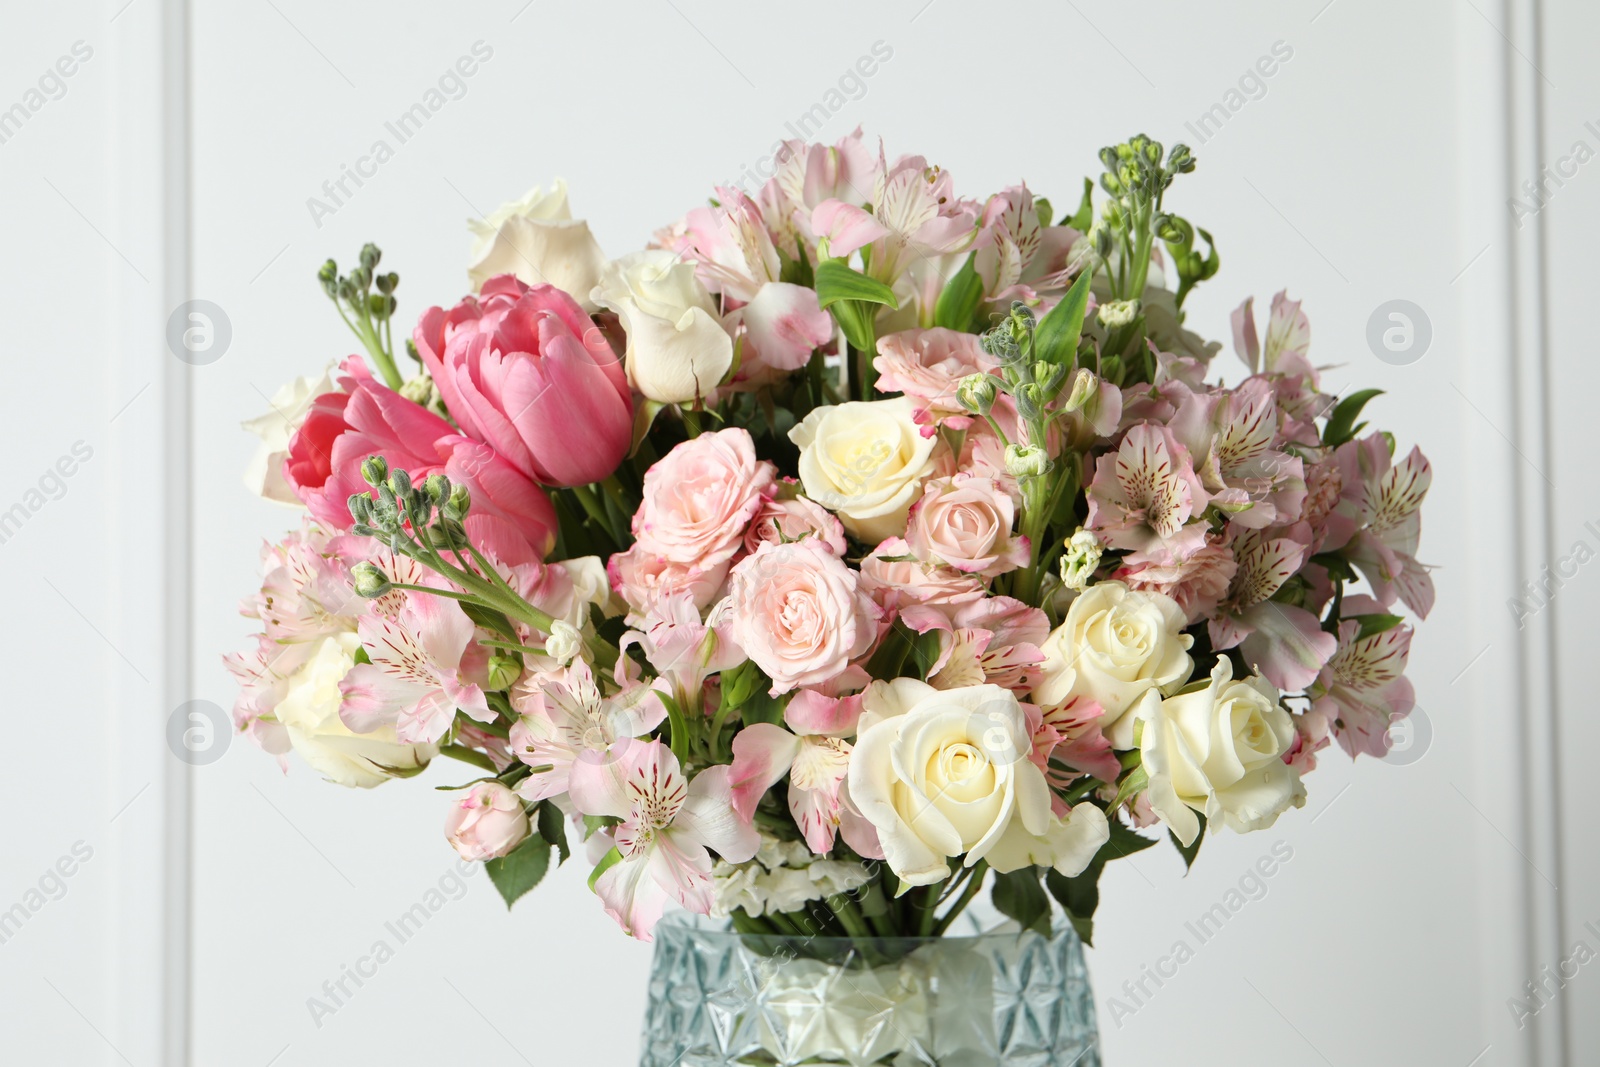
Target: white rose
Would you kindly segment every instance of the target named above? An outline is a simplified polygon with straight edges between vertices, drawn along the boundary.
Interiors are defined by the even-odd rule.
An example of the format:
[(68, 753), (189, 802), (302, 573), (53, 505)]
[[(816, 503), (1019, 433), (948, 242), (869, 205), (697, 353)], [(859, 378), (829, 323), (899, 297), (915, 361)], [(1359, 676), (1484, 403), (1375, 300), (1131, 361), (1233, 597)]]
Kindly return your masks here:
[(486, 219), (468, 221), (475, 238), (468, 275), (475, 292), (492, 276), (510, 273), (528, 285), (550, 284), (568, 293), (588, 311), (596, 310), (590, 294), (597, 284), (605, 258), (585, 220), (572, 220), (564, 181), (557, 179), (548, 193), (536, 186), (519, 200), (502, 205)]
[(1231, 660), (1220, 658), (1205, 688), (1162, 699), (1152, 690), (1142, 701), (1136, 715), (1145, 722), (1141, 737), (1141, 762), (1149, 778), (1148, 796), (1152, 807), (1185, 846), (1192, 844), (1201, 829), (1195, 812), (1203, 812), (1214, 833), (1224, 823), (1239, 833), (1268, 828), (1287, 807), (1302, 805), (1305, 793), (1297, 771), (1281, 760), (1296, 736), (1292, 718), (1280, 704), (1278, 691), (1258, 675), (1233, 681)]
[(315, 399), (322, 394), (340, 391), (332, 379), (332, 363), (320, 375), (299, 377), (281, 387), (269, 401), (271, 410), (242, 424), (243, 428), (259, 437), (260, 443), (245, 472), (245, 481), (252, 491), (267, 500), (298, 507), (303, 506), (284, 477), (282, 471), (290, 439), (303, 423)]
[(629, 380), (646, 398), (663, 403), (688, 403), (711, 394), (732, 366), (733, 342), (720, 320), (710, 294), (696, 276), (695, 267), (668, 251), (657, 249), (633, 253), (604, 265), (592, 294), (593, 301), (617, 313), (627, 334), (626, 367)]
[(858, 539), (874, 545), (905, 532), (908, 512), (934, 466), (932, 455), (938, 438), (923, 437), (913, 417), (915, 407), (911, 398), (901, 397), (879, 401), (846, 403), (815, 408), (788, 435), (802, 449), (798, 470), (807, 496), (836, 514), (848, 531)]
[(911, 678), (874, 682), (864, 693), (862, 718), (848, 773), (849, 793), (864, 816), (876, 827), (887, 863), (904, 885), (930, 885), (950, 877), (950, 860), (964, 855), (966, 867), (985, 859), (1001, 874), (1035, 863), (1052, 866), (1068, 876), (1080, 874), (1109, 835), (1105, 816), (1091, 804), (1081, 804), (1064, 820), (1053, 815), (1051, 792), (1042, 771), (1027, 758), (1033, 746), (1027, 718), (1013, 693), (995, 685), (982, 685), (942, 691)]
[(354, 655), (361, 641), (353, 632), (323, 638), (306, 663), (286, 680), (286, 692), (272, 713), (285, 728), (292, 746), (309, 765), (335, 783), (368, 789), (395, 777), (409, 777), (423, 769), (438, 751), (437, 745), (409, 745), (396, 742), (393, 727), (385, 727), (367, 734), (355, 734), (344, 725), (338, 714), (342, 698), (338, 685), (355, 664)]
[(1184, 632), (1186, 613), (1172, 598), (1160, 593), (1133, 591), (1119, 581), (1103, 581), (1091, 586), (1073, 600), (1063, 623), (1049, 635), (1042, 649), (1045, 656), (1040, 680), (1033, 691), (1034, 702), (1045, 708), (1056, 708), (1075, 696), (1095, 700), (1105, 711), (1101, 723), (1114, 748), (1125, 750), (1133, 748), (1133, 708), (1149, 689), (1174, 692), (1188, 681), (1194, 665), (1188, 653), (1194, 638)]

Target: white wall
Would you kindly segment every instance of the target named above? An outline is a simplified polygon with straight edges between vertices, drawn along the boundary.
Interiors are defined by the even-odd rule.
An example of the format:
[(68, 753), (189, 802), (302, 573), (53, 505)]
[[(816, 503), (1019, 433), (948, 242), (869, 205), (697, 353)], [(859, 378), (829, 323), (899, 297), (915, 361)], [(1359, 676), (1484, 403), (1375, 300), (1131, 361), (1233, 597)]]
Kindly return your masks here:
[[(11, 210), (0, 303), (13, 330), (0, 397), (13, 463), (0, 488), (2, 511), (79, 439), (95, 454), (0, 550), (12, 605), (3, 627), (13, 689), (0, 910), (82, 839), (94, 854), (0, 951), (0, 1045), (6, 1062), (312, 1066), (355, 1061), (627, 1064), (633, 1056), (649, 951), (618, 935), (569, 869), (507, 915), (480, 873), (334, 1015), (314, 1023), (306, 1003), (454, 867), (438, 831), (451, 767), (372, 793), (343, 792), (236, 741), (217, 762), (189, 768), (166, 753), (166, 718), (184, 701), (232, 702), (219, 657), (249, 633), (234, 604), (250, 586), (259, 538), (277, 538), (295, 516), (247, 496), (238, 477), (252, 447), (237, 429), (281, 383), (353, 348), (312, 277), (324, 257), (348, 262), (365, 239), (382, 244), (407, 316), (463, 291), (466, 217), (560, 174), (609, 252), (627, 251), (759, 157), (878, 40), (894, 55), (829, 122), (828, 139), (862, 123), (894, 152), (925, 152), (974, 196), (1022, 178), (1069, 209), (1097, 148), (1139, 130), (1194, 146), (1201, 168), (1177, 187), (1178, 210), (1219, 235), (1224, 270), (1193, 299), (1193, 324), (1223, 340), (1230, 307), (1285, 287), (1307, 303), (1319, 362), (1340, 364), (1332, 383), (1386, 388), (1371, 414), (1435, 461), (1422, 556), (1438, 566), (1439, 606), (1414, 643), (1412, 673), (1433, 739), (1413, 764), (1323, 759), (1306, 808), (1262, 835), (1211, 838), (1193, 875), (1164, 848), (1113, 868), (1104, 885), (1094, 969), (1107, 1062), (1553, 1064), (1600, 1056), (1600, 977), (1585, 971), (1522, 1031), (1505, 1002), (1600, 921), (1600, 875), (1587, 840), (1585, 754), (1599, 739), (1582, 691), (1595, 568), (1584, 567), (1519, 631), (1505, 601), (1600, 522), (1582, 438), (1595, 379), (1587, 327), (1600, 180), (1587, 164), (1517, 230), (1505, 205), (1509, 190), (1582, 139), (1600, 149), (1600, 85), (1585, 52), (1597, 18), (1571, 0), (1233, 2), (1223, 6), (1038, 5), (947, 0), (807, 5), (808, 15), (702, 0), (585, 6), (504, 0), (469, 5), (113, 0), (31, 9), (19, 33), (0, 35), (0, 109), (81, 38), (95, 55), (0, 151), (0, 187)], [(427, 127), (320, 226), (305, 205), (447, 69), (481, 39), (494, 55)], [(195, 297), (224, 308), (233, 342), (215, 363), (190, 368), (161, 339), (168, 312)], [(1434, 329), (1428, 353), (1404, 367), (1379, 361), (1364, 340), (1373, 309), (1397, 297), (1423, 307)], [(1294, 850), (1266, 890), (1202, 946), (1186, 928), (1280, 838)], [(1279, 40), (1294, 50), (1265, 88), (1204, 144), (1187, 128)], [(1198, 951), (1176, 976), (1138, 1005), (1121, 989), (1184, 938)]]

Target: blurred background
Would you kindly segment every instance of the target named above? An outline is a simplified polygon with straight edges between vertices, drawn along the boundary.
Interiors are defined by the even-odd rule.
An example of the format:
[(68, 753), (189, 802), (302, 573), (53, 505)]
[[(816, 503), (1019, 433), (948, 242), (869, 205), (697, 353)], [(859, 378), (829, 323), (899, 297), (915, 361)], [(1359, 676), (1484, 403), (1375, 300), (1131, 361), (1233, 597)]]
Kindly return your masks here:
[[(284, 382), (354, 350), (313, 276), (329, 255), (348, 265), (368, 239), (400, 275), (401, 319), (465, 293), (468, 218), (561, 176), (609, 255), (621, 255), (763, 159), (800, 124), (830, 143), (855, 127), (951, 170), (961, 194), (980, 197), (1020, 179), (1070, 211), (1100, 147), (1139, 131), (1193, 147), (1200, 168), (1176, 187), (1176, 210), (1217, 235), (1224, 268), (1190, 300), (1190, 326), (1226, 343), (1230, 308), (1285, 288), (1304, 303), (1331, 388), (1383, 387), (1367, 414), (1433, 459), (1421, 557), (1437, 566), (1438, 608), (1412, 645), (1419, 709), (1387, 761), (1323, 757), (1306, 806), (1263, 834), (1211, 838), (1192, 874), (1164, 847), (1111, 867), (1090, 955), (1107, 1063), (1553, 1065), (1600, 1063), (1600, 854), (1591, 845), (1586, 754), (1600, 739), (1589, 682), (1600, 575), (1600, 494), (1581, 406), (1600, 392), (1592, 323), (1600, 170), (1600, 71), (1589, 56), (1600, 10), (1576, 0), (1264, 0), (1203, 6), (905, 0), (756, 6), (718, 0), (318, 3), (311, 0), (110, 0), (32, 5), (0, 41), (0, 196), (7, 220), (0, 302), (8, 326), (0, 404), (7, 458), (0, 481), (7, 740), (0, 856), (0, 1060), (18, 1063), (307, 1067), (351, 1063), (632, 1064), (650, 949), (622, 938), (569, 867), (508, 913), (480, 871), (461, 877), (441, 831), (450, 766), (372, 793), (336, 789), (296, 762), (288, 772), (226, 730), (187, 748), (176, 737), (234, 699), (220, 657), (249, 633), (235, 602), (254, 585), (258, 546), (298, 521), (241, 484), (254, 441), (239, 429)], [(382, 939), (396, 950), (329, 1015), (308, 1006)], [(216, 333), (199, 354), (168, 341), (197, 309)], [(1158, 987), (1144, 976), (1183, 939), (1195, 954)], [(401, 944), (385, 926), (422, 901), (432, 918)], [(1203, 942), (1186, 925), (1222, 901), (1232, 917)], [(1251, 876), (1259, 858), (1288, 851), (1270, 879)], [(427, 121), (390, 128), (419, 102)], [(1236, 380), (1231, 344), (1215, 365)]]

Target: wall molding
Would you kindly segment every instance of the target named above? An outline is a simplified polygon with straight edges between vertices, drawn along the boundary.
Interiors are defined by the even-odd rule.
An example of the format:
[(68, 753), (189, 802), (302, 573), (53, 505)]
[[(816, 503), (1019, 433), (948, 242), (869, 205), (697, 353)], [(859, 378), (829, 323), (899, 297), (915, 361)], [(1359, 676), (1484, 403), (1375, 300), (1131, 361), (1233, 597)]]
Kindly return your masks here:
[(135, 251), (150, 277), (121, 273), (115, 286), (116, 395), (145, 397), (114, 422), (112, 503), (115, 545), (114, 642), (150, 676), (146, 685), (125, 687), (113, 694), (115, 733), (112, 779), (116, 797), (143, 791), (160, 807), (157, 815), (121, 825), (112, 850), (116, 872), (111, 956), (113, 1012), (109, 1040), (119, 1056), (140, 1064), (184, 1065), (190, 1061), (190, 768), (167, 749), (167, 717), (193, 693), (190, 631), (191, 435), (189, 366), (174, 357), (165, 344), (167, 317), (188, 295), (190, 276), (188, 0), (151, 0), (135, 5), (109, 0), (105, 4), (114, 86), (111, 155), (116, 193), (113, 227), (116, 247)]

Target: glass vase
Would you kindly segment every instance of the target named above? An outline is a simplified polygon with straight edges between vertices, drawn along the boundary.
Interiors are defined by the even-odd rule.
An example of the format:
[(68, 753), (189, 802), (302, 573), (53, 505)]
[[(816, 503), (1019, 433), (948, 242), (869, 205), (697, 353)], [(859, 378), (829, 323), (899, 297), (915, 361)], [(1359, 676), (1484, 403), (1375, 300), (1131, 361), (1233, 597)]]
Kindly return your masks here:
[(923, 938), (806, 937), (740, 934), (698, 917), (677, 915), (657, 926), (640, 1067), (703, 1067), (838, 1064), (898, 1067), (1100, 1067), (1094, 1005), (1081, 943), (1067, 922), (1058, 923), (1053, 938), (1007, 925), (976, 935)]

